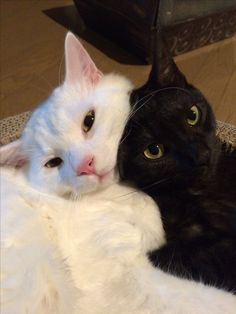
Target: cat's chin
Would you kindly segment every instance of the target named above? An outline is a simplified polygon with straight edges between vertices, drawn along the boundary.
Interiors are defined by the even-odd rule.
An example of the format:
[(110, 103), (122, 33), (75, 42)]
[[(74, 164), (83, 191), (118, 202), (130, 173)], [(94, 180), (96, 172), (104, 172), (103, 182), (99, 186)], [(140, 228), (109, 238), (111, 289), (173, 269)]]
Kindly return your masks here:
[(74, 188), (74, 193), (77, 194), (85, 194), (93, 192), (106, 187), (116, 180), (116, 175), (114, 169), (113, 169), (101, 175), (93, 175), (95, 174), (81, 176), (78, 181)]

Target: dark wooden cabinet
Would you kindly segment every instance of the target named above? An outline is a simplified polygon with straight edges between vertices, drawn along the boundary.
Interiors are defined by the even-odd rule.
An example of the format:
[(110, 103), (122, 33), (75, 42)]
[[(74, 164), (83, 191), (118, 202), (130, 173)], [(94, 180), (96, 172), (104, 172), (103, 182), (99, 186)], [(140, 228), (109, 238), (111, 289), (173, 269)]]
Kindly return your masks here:
[(74, 0), (80, 15), (87, 26), (118, 42), (124, 47), (147, 61), (150, 61), (150, 53), (153, 42), (153, 30), (159, 25), (161, 25), (168, 45), (173, 55), (177, 55), (208, 44), (230, 37), (236, 33), (236, 0), (219, 1), (205, 0), (148, 0), (126, 1), (120, 0), (116, 1), (108, 0)]

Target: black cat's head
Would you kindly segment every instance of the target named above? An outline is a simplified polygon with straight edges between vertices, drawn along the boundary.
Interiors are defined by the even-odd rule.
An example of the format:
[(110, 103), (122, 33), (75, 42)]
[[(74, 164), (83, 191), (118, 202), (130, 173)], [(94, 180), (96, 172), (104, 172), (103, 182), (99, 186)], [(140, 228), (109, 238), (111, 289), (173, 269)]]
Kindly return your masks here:
[(141, 187), (147, 187), (153, 185), (162, 187), (173, 182), (181, 184), (185, 184), (198, 176), (206, 173), (209, 168), (216, 153), (214, 148), (216, 140), (215, 133), (215, 119), (212, 111), (207, 101), (200, 91), (188, 83), (164, 47), (159, 37), (151, 72), (147, 83), (139, 89), (133, 91), (130, 100), (132, 108), (132, 112), (124, 133), (120, 146), (118, 160), (118, 167), (120, 172), (121, 178), (127, 180)]

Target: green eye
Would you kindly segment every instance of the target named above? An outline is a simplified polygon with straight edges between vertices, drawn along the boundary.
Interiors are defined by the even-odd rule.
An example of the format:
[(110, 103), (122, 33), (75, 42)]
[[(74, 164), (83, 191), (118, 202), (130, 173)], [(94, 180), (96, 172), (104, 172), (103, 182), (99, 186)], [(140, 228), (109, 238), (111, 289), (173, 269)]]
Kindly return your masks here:
[(89, 131), (92, 127), (95, 120), (95, 114), (94, 110), (90, 110), (86, 115), (83, 122), (82, 128), (85, 133), (89, 132)]
[(200, 112), (199, 108), (195, 105), (193, 105), (190, 109), (187, 115), (187, 123), (191, 126), (193, 126), (197, 124), (200, 118)]
[(156, 160), (154, 159), (158, 159), (162, 157), (164, 153), (164, 148), (162, 144), (152, 144), (150, 145), (146, 148), (144, 152), (144, 156), (149, 159)]

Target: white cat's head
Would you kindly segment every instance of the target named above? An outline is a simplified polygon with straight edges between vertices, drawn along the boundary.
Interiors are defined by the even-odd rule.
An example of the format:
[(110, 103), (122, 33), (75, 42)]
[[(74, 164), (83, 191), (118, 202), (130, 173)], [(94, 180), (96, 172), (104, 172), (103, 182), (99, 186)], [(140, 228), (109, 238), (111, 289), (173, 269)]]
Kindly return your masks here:
[(41, 190), (59, 195), (64, 195), (68, 193), (74, 193), (78, 194), (93, 191), (108, 184), (113, 180), (115, 173), (116, 161), (119, 142), (122, 135), (126, 120), (130, 112), (129, 95), (133, 85), (124, 77), (112, 74), (104, 75), (98, 70), (88, 54), (80, 43), (72, 33), (68, 33), (65, 42), (66, 76), (63, 85), (55, 89), (49, 98), (35, 110), (26, 126), (22, 136), (19, 140), (0, 148), (2, 165), (23, 166), (31, 183)]

